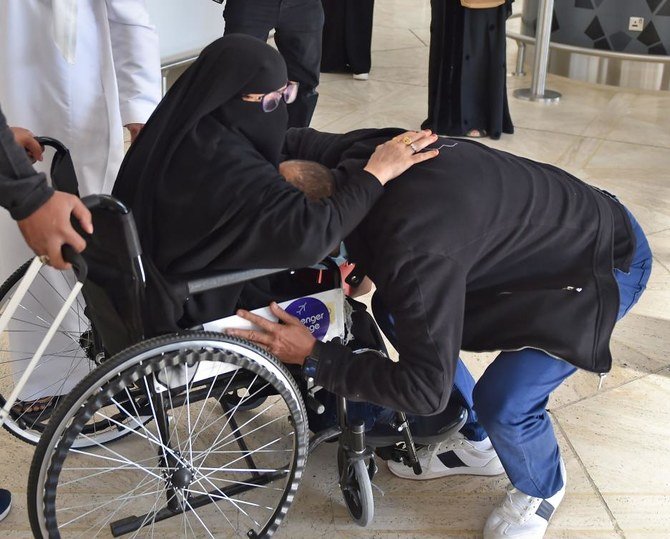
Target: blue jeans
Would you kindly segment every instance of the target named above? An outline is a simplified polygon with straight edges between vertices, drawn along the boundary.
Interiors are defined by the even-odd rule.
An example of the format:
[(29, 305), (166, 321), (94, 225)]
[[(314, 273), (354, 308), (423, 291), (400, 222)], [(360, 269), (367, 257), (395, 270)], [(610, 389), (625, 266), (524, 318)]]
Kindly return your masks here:
[[(560, 452), (546, 408), (550, 393), (577, 369), (565, 361), (558, 360), (539, 350), (526, 349), (512, 352), (501, 352), (476, 383), (459, 358), (454, 380), (454, 397), (471, 413), (471, 419), (462, 431), (470, 440), (481, 440), (488, 434), (512, 484), (522, 492), (537, 497), (548, 498), (563, 487), (563, 479), (560, 472)], [(620, 305), (618, 319), (622, 318), (638, 300), (645, 288), (651, 272), (652, 256), (647, 240), (639, 224), (629, 213), (636, 240), (636, 249), (629, 273), (614, 270), (620, 293)], [(375, 318), (391, 342), (395, 344), (391, 318), (379, 302), (372, 302)]]

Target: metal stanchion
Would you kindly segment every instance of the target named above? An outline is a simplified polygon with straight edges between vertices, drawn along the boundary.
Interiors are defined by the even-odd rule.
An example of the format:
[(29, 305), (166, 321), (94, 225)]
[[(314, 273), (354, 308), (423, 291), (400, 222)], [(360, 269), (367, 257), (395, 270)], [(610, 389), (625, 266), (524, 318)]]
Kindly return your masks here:
[(517, 54), (515, 71), (512, 75), (519, 77), (525, 76), (524, 67), (526, 52), (526, 44), (522, 42), (518, 41), (517, 42), (518, 51)]
[(554, 0), (540, 0), (540, 4), (537, 22), (537, 29), (536, 33), (534, 61), (532, 79), (530, 88), (520, 89), (514, 91), (514, 96), (519, 99), (543, 103), (557, 103), (560, 99), (562, 95), (558, 92), (546, 89), (546, 80), (551, 32)]

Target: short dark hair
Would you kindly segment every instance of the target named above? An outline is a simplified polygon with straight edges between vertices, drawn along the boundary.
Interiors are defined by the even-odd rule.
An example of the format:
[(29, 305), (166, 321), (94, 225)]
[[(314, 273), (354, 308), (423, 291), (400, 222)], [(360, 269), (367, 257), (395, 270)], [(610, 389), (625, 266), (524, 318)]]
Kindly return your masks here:
[(334, 176), (331, 170), (317, 162), (302, 160), (290, 160), (280, 163), (280, 171), (287, 181), (302, 191), (309, 200), (312, 201), (332, 196), (335, 187)]

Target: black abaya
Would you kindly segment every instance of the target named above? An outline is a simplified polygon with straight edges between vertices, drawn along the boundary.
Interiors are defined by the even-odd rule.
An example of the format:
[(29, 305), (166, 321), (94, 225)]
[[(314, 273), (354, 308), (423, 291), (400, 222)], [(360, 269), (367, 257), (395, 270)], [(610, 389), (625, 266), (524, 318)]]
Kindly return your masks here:
[[(253, 37), (233, 34), (219, 39), (207, 47), (170, 90), (148, 122), (126, 156), (113, 193), (132, 208), (151, 278), (148, 288), (153, 332), (170, 331), (183, 314), (183, 299), (166, 293), (165, 276), (195, 272), (272, 267), (300, 267), (314, 264), (328, 254), (360, 221), (384, 190), (378, 180), (363, 170), (364, 162), (351, 171), (351, 188), (319, 202), (309, 202), (302, 193), (278, 175), (277, 167), (286, 131), (287, 113), (284, 101), (274, 112), (264, 113), (259, 102), (244, 102), (240, 96), (249, 93), (267, 93), (281, 88), (287, 81), (286, 67), (278, 51)], [(188, 323), (210, 320), (232, 312), (238, 295), (239, 290), (188, 301)]]
[(491, 138), (498, 139), (502, 133), (513, 133), (513, 126), (508, 108), (506, 84), (506, 51), (505, 22), (511, 11), (511, 0), (497, 8), (483, 9), (470, 9), (462, 7), (459, 0), (431, 0), (432, 11), (429, 74), (429, 92), (428, 117), (422, 126), (442, 135), (462, 136), (472, 129), (485, 130)]
[(325, 17), (325, 23), (323, 31), (323, 45), (321, 65), (321, 72), (336, 72), (349, 71), (357, 74), (368, 73), (371, 68), (371, 46), (374, 4), (374, 0), (322, 0)]

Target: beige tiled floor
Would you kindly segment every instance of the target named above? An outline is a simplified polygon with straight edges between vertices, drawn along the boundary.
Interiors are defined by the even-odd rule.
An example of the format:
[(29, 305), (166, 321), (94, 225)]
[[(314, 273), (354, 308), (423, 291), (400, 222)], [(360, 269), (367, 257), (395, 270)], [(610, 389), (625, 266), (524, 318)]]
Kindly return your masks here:
[[(635, 214), (648, 234), (655, 256), (655, 265), (648, 290), (637, 306), (616, 330), (613, 343), (615, 366), (599, 392), (595, 375), (578, 373), (552, 395), (550, 406), (569, 474), (567, 495), (548, 531), (547, 537), (670, 538), (670, 261), (670, 94), (592, 86), (550, 76), (548, 86), (563, 93), (561, 104), (546, 106), (509, 99), (516, 132), (497, 141), (483, 141), (492, 146), (558, 165), (584, 179), (618, 194)], [(279, 533), (280, 537), (404, 538), (478, 537), (486, 517), (504, 493), (505, 478), (455, 478), (420, 483), (393, 478), (382, 463), (376, 481), (376, 519), (367, 530), (351, 524), (338, 489), (334, 446), (324, 445), (311, 456), (299, 495)], [(430, 10), (428, 0), (377, 0), (372, 69), (369, 82), (352, 81), (351, 76), (324, 74), (314, 128), (337, 132), (363, 127), (386, 126), (417, 128), (426, 115), (426, 89)], [(31, 451), (4, 433), (0, 434), (5, 456), (0, 464), (0, 485), (12, 487), (16, 499), (14, 509), (0, 529), (2, 537), (29, 537), (24, 496)], [(493, 355), (466, 355), (466, 361), (476, 376), (482, 373)], [(508, 78), (509, 89), (529, 86), (529, 78)], [(510, 41), (508, 65), (513, 65), (515, 46)]]

